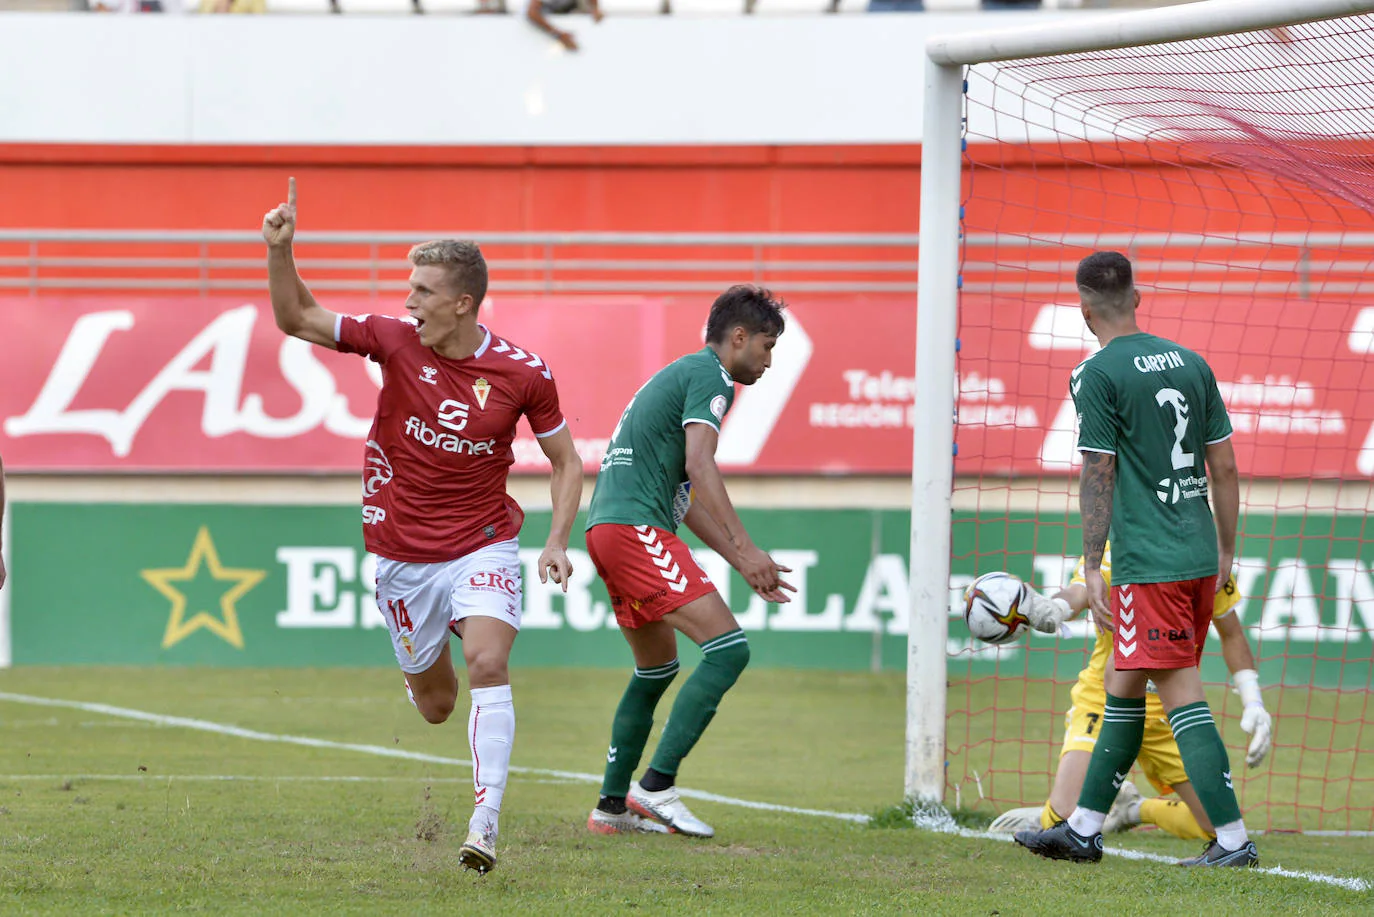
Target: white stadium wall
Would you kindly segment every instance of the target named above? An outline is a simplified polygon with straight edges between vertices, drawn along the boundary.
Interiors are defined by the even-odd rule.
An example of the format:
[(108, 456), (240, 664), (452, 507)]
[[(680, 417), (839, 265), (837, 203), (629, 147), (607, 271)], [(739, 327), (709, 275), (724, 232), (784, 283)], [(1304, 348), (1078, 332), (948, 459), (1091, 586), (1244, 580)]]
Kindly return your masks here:
[(586, 16), (567, 19), (583, 50), (569, 54), (518, 17), (121, 17), (8, 14), (0, 33), (0, 143), (485, 145), (490, 144), (792, 144), (911, 143), (921, 139), (924, 41), (937, 33), (1100, 15), (1084, 11), (1027, 13), (964, 13), (773, 18), (608, 18), (596, 26)]

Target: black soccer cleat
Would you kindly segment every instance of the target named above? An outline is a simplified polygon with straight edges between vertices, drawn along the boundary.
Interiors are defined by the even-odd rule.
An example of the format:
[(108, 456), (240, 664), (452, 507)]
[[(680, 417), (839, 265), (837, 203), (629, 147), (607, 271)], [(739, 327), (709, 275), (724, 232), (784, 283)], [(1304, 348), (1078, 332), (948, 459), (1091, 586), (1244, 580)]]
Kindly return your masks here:
[(1247, 868), (1257, 866), (1259, 861), (1257, 850), (1254, 843), (1248, 841), (1238, 850), (1228, 850), (1221, 846), (1219, 842), (1212, 840), (1200, 856), (1188, 858), (1178, 861), (1178, 866), (1193, 867), (1228, 867)]
[(1099, 832), (1087, 838), (1075, 832), (1066, 821), (1060, 821), (1050, 828), (1043, 830), (1030, 829), (1016, 832), (1014, 838), (1016, 843), (1045, 858), (1087, 863), (1098, 863), (1103, 857), (1103, 836)]

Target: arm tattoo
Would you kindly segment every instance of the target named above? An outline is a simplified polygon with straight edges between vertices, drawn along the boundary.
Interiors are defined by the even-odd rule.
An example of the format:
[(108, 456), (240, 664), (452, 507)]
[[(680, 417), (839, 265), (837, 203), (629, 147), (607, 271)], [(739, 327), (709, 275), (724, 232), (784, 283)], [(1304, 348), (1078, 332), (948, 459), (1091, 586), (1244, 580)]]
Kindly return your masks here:
[(1082, 452), (1083, 464), (1080, 481), (1080, 507), (1084, 553), (1087, 567), (1093, 568), (1100, 567), (1112, 520), (1113, 498), (1115, 479), (1115, 455), (1095, 452)]

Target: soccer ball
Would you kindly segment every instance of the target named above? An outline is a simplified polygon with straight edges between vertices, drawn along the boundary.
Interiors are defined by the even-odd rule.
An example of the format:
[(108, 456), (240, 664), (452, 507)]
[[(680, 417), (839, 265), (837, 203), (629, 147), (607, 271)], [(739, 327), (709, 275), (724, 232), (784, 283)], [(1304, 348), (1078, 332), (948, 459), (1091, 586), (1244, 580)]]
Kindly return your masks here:
[(1020, 578), (1007, 572), (997, 571), (982, 575), (966, 588), (964, 617), (971, 635), (984, 642), (996, 645), (1005, 644), (1015, 639), (1028, 621), (1021, 611), (1022, 602), (1026, 600), (1026, 587)]

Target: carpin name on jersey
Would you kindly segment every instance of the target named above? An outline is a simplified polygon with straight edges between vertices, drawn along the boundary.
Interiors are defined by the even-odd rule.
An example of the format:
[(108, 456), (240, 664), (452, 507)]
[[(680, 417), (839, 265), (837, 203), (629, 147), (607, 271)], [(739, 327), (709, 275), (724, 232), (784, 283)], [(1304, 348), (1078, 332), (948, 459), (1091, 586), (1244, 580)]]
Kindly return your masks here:
[(1143, 373), (1156, 372), (1184, 366), (1184, 360), (1177, 351), (1171, 351), (1163, 354), (1145, 355), (1136, 356), (1133, 362), (1138, 371)]
[(424, 445), (459, 454), (466, 452), (473, 455), (491, 455), (496, 442), (495, 438), (480, 442), (471, 440), (449, 433), (442, 433), (430, 427), (417, 417), (413, 415), (406, 421), (405, 432)]

